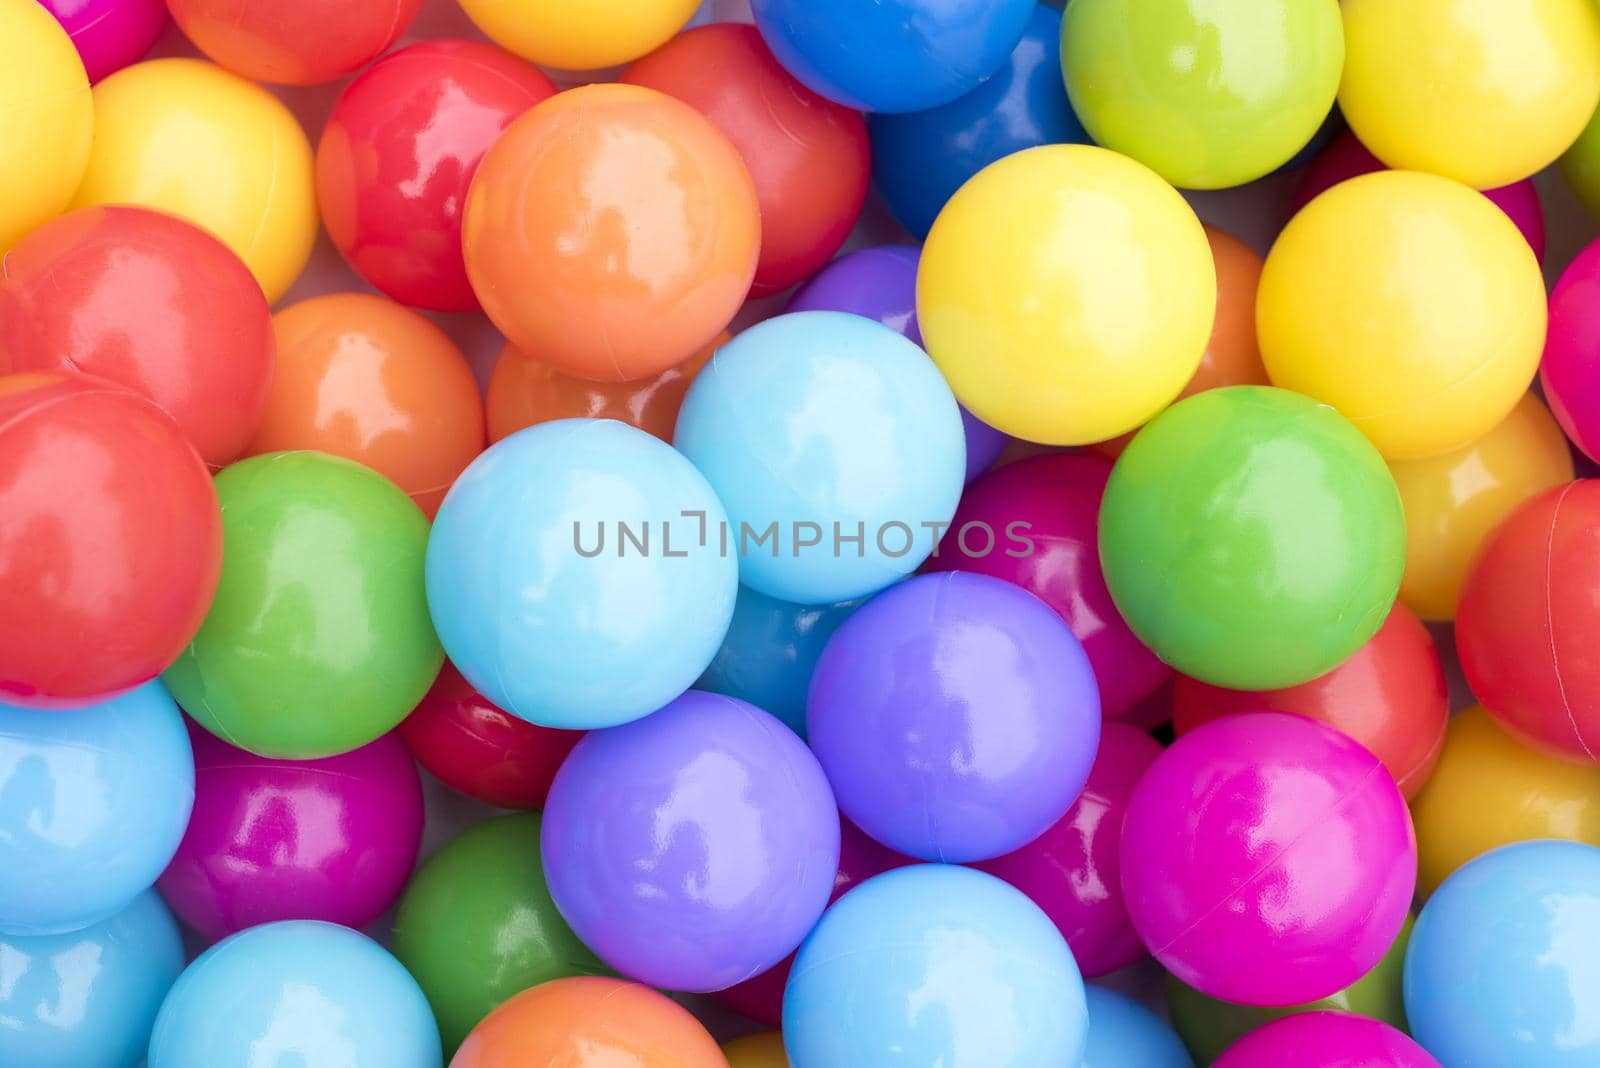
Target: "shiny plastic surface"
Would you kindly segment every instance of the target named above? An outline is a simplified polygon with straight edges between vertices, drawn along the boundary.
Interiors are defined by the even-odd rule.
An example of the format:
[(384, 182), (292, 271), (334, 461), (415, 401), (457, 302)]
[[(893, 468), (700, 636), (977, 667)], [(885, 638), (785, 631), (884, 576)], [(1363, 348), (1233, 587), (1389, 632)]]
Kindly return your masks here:
[(390, 734), (346, 754), (319, 760), (285, 761), (252, 756), (192, 726), (190, 736), (195, 756), (195, 806), (182, 842), (159, 882), (160, 892), (185, 923), (210, 942), (258, 924), (291, 919), (318, 919), (361, 929), (376, 921), (398, 898), (414, 866), (423, 828), (423, 801), (418, 773), (403, 743)]
[(354, 72), (388, 49), (405, 31), (420, 9), (422, 0), (276, 0), (266, 4), (251, 0), (166, 0), (173, 19), (196, 46), (218, 64), (253, 81), (304, 86), (328, 82)]
[(491, 45), (465, 40), (435, 40), (408, 47), (383, 58), (349, 84), (333, 106), (316, 151), (316, 192), (325, 228), (347, 262), (379, 291), (404, 304), (441, 311), (474, 311), (480, 306), (468, 282), (461, 246), (461, 214), (471, 180), (482, 158), (499, 134), (526, 110), (555, 93), (544, 73)]
[(1071, 954), (1047, 917), (1021, 894), (998, 879), (959, 866), (914, 865), (871, 878), (830, 908), (800, 951), (784, 1000), (784, 1038), (792, 1068), (878, 1068), (898, 1060), (908, 1064), (940, 1064), (948, 1068), (1051, 1068), (1079, 1064), (1088, 1025), (1083, 984)]
[(1194, 1068), (1193, 1062), (1175, 1032), (1160, 1017), (1138, 1002), (1117, 992), (1089, 983), (1085, 988), (1089, 1022), (1088, 1033), (1082, 1061), (1076, 1068)]
[(1070, 101), (1095, 142), (1145, 163), (1177, 187), (1215, 189), (1241, 185), (1271, 173), (1294, 157), (1315, 135), (1333, 106), (1345, 57), (1339, 0), (1253, 0), (1221, 3), (1192, 0), (1074, 0), (1063, 19), (1062, 64)]
[(127, 203), (169, 212), (209, 230), (246, 262), (270, 303), (282, 296), (306, 265), (318, 229), (311, 146), (294, 115), (266, 90), (212, 64), (193, 59), (171, 58), (136, 63), (103, 80), (93, 91), (95, 137), (86, 173), (72, 200), (73, 207)]
[(664, 989), (698, 992), (718, 990), (756, 975), (783, 961), (810, 931), (829, 899), (838, 865), (840, 833), (837, 808), (821, 767), (803, 743), (764, 712), (736, 699), (692, 691), (641, 721), (585, 736), (558, 773), (545, 808), (541, 848), (551, 896), (578, 937), (617, 972)]
[(0, 0), (0, 143), (8, 147), (0, 162), (0, 185), (7, 193), (0, 211), (0, 255), (29, 231), (65, 209), (85, 171), (93, 138), (94, 110), (84, 65), (65, 30), (37, 0)]
[(1047, 444), (1084, 444), (1117, 436), (1140, 425), (1173, 399), (1192, 377), (1208, 344), (1217, 296), (1213, 263), (1201, 224), (1179, 194), (1150, 170), (1109, 150), (1083, 145), (1052, 145), (1018, 152), (980, 171), (945, 206), (926, 240), (917, 287), (919, 321), (926, 348), (949, 380), (958, 400), (983, 421), (1010, 435)]
[(1133, 924), (1160, 963), (1185, 983), (1215, 998), (1258, 1005), (1289, 1005), (1328, 996), (1366, 975), (1389, 949), (1407, 916), (1416, 879), (1416, 845), (1404, 799), (1375, 757), (1343, 734), (1303, 717), (1277, 713), (1228, 716), (1183, 736), (1143, 776), (1128, 807), (1122, 830), (1122, 882)]
[(1315, 1011), (1286, 1018), (1256, 1030), (1227, 1050), (1215, 1063), (1213, 1068), (1279, 1068), (1291, 1064), (1304, 1068), (1441, 1068), (1438, 1061), (1403, 1033), (1382, 1022), (1348, 1014)]
[(1243, 386), (1207, 391), (1174, 405), (1138, 433), (1113, 470), (1101, 508), (1100, 553), (1108, 589), (1135, 634), (1177, 670), (1215, 685), (1241, 689), (1273, 689), (1307, 682), (1334, 668), (1378, 631), (1393, 605), (1404, 562), (1405, 536), (1400, 498), (1379, 454), (1334, 410), (1284, 390)]
[(564, 92), (536, 106), (511, 125), (483, 158), (468, 194), (463, 222), (463, 247), (469, 280), (486, 313), (512, 344), (560, 371), (595, 380), (626, 381), (653, 376), (693, 356), (726, 327), (741, 306), (754, 276), (760, 244), (760, 211), (754, 184), (736, 148), (696, 109), (660, 92), (631, 85), (595, 84)]
[(682, 693), (708, 665), (727, 632), (736, 594), (738, 561), (718, 544), (726, 515), (708, 483), (681, 455), (648, 434), (612, 421), (574, 419), (538, 424), (491, 446), (460, 478), (436, 518), (428, 548), (427, 587), (432, 620), (453, 663), (481, 694), (507, 712), (543, 726), (572, 729), (612, 726), (647, 715)]
[(490, 39), (527, 60), (561, 70), (599, 70), (624, 64), (669, 41), (697, 10), (698, 0), (483, 0), (460, 0), (460, 5), (471, 20)]
[(67, 32), (85, 67), (88, 79), (92, 83), (143, 57), (157, 39), (167, 22), (167, 6), (162, 0), (40, 0)]
[(1577, 139), (1565, 152), (1559, 160), (1560, 171), (1568, 186), (1592, 217), (1600, 217), (1600, 109), (1597, 109)]
[(1564, 271), (1551, 294), (1549, 328), (1539, 379), (1553, 414), (1568, 437), (1592, 460), (1600, 455), (1600, 240), (1587, 246)]
[(777, 1032), (764, 1032), (738, 1038), (723, 1044), (722, 1051), (728, 1062), (728, 1068), (790, 1068), (785, 1051), (781, 1034)]
[(198, 634), (163, 676), (178, 702), (201, 725), (228, 743), (261, 755), (298, 761), (349, 752), (395, 727), (426, 693), (443, 659), (429, 620), (422, 581), (428, 524), (412, 502), (388, 480), (350, 461), (308, 451), (257, 456), (227, 468), (216, 479), (223, 510), (225, 550), (222, 577), (213, 606)]

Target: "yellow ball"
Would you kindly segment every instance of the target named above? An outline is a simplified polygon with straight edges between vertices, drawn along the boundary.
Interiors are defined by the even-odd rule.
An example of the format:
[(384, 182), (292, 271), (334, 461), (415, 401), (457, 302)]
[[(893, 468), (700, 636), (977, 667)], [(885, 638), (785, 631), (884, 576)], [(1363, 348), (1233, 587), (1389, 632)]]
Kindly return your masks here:
[(1569, 762), (1531, 750), (1505, 733), (1482, 707), (1473, 707), (1454, 716), (1448, 727), (1440, 759), (1429, 781), (1412, 805), (1419, 853), (1419, 894), (1426, 897), (1464, 863), (1488, 851), (1515, 842), (1538, 839), (1565, 839), (1600, 846), (1600, 767), (1587, 763)]
[(251, 270), (270, 302), (278, 299), (296, 279), (310, 255), (318, 227), (311, 148), (301, 127), (285, 106), (264, 89), (210, 63), (191, 59), (160, 59), (129, 66), (100, 82), (93, 91), (96, 131), (88, 171), (74, 201), (74, 207), (124, 202), (167, 211), (208, 229), (234, 251)]
[(486, 36), (508, 50), (535, 63), (566, 70), (595, 70), (627, 63), (657, 48), (673, 37), (695, 13), (699, 0), (458, 0), (464, 12)]
[(1390, 464), (1404, 506), (1407, 534), (1407, 558), (1399, 597), (1418, 615), (1426, 620), (1447, 621), (1454, 619), (1461, 582), (1470, 559), (1486, 535), (1521, 502), (1545, 489), (1573, 480), (1574, 468), (1566, 438), (1540, 399), (1527, 393), (1504, 421), (1479, 439), (1462, 448), (1438, 457)]
[(732, 1040), (724, 1044), (722, 1048), (731, 1068), (790, 1068), (779, 1032), (767, 1032)]
[(1328, 403), (1361, 429), (1389, 461), (1435, 456), (1464, 446), (1500, 424), (1526, 392), (1540, 361), (1546, 328), (1546, 296), (1538, 262), (1513, 222), (1485, 197), (1449, 179), (1413, 172), (1381, 171), (1338, 184), (1314, 200), (1290, 221), (1267, 257), (1258, 293), (1257, 322), (1262, 359), (1272, 383)]
[(83, 174), (89, 155), (94, 118), (88, 79), (75, 47), (56, 19), (35, 0), (0, 0), (0, 255), (32, 229), (65, 209)]
[(1600, 100), (1600, 11), (1593, 0), (1343, 0), (1347, 58), (1338, 100), (1352, 130), (1376, 156), (1391, 167), (1432, 172), (1484, 189), (1515, 183), (1551, 164), (1578, 137)]
[(1193, 375), (1209, 340), (1217, 294), (1213, 262), (1204, 229), (1182, 196), (1149, 168), (1117, 153), (1089, 145), (1050, 145), (1015, 153), (985, 168), (958, 191), (938, 216), (924, 246), (917, 286), (918, 315), (924, 343), (961, 402), (983, 421), (1013, 436), (1052, 445), (1079, 445), (1113, 438), (1143, 424), (1174, 399)]

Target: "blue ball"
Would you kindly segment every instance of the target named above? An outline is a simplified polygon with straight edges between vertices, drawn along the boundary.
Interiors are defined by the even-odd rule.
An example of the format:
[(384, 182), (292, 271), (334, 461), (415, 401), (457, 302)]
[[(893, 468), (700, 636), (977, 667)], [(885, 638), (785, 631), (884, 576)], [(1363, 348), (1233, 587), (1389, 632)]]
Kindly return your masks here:
[(0, 936), (0, 1065), (30, 1066), (69, 1065), (73, 1068), (121, 1068), (142, 1063), (159, 1006), (185, 965), (182, 941), (176, 922), (156, 892), (146, 890), (113, 917), (73, 933), (35, 936)]
[(1090, 143), (1090, 139), (1068, 102), (1060, 62), (1062, 14), (1053, 8), (1035, 4), (1025, 32), (1006, 63), (991, 78), (965, 95), (940, 107), (910, 113), (869, 116), (873, 181), (895, 218), (912, 234), (924, 239), (941, 209), (962, 185), (984, 167), (1014, 152), (1051, 143)]
[(937, 107), (971, 91), (1002, 66), (1019, 40), (1035, 5), (1031, 0), (752, 0), (752, 11), (762, 36), (782, 65), (815, 92), (859, 111), (908, 112)]
[(958, 407), (947, 383), (924, 351), (890, 328), (853, 314), (818, 311), (781, 315), (750, 328), (719, 349), (689, 389), (679, 415), (675, 444), (703, 473), (728, 511), (730, 543), (739, 554), (740, 581), (759, 592), (799, 604), (832, 604), (873, 594), (914, 570), (933, 552), (939, 529), (951, 519), (963, 487), (965, 468), (964, 432)]
[(349, 928), (318, 921), (284, 921), (253, 927), (215, 944), (186, 968), (161, 1006), (150, 1042), (148, 1068), (250, 1065), (337, 1065), (341, 1068), (439, 1068), (442, 1058), (440, 1035), (426, 997), (405, 968), (376, 942)]
[(1600, 966), (1595, 955), (1600, 944), (1600, 848), (1568, 841), (1531, 841), (1502, 847), (1472, 860), (1451, 875), (1426, 903), (1409, 942), (1404, 969), (1404, 1001), (1413, 1036), (1435, 1057), (1452, 1068), (1503, 1068), (1510, 1065), (1570, 1068), (1600, 1064)]
[(638, 719), (666, 704), (691, 686), (714, 656), (729, 626), (738, 584), (738, 560), (720, 541), (725, 514), (707, 481), (678, 452), (647, 433), (611, 420), (573, 419), (539, 424), (505, 438), (473, 462), (455, 483), (435, 518), (427, 551), (426, 584), (431, 617), (449, 658), (485, 697), (514, 715), (543, 726), (572, 729), (604, 728)]
[(152, 681), (100, 704), (68, 711), (37, 710), (0, 704), (0, 935), (41, 935), (75, 931), (113, 916), (154, 883), (175, 852), (185, 831), (194, 800), (194, 761), (181, 714), (160, 681)]
[(953, 1068), (1057, 1068), (1079, 1064), (1088, 1025), (1084, 986), (1070, 950), (1050, 919), (1023, 894), (992, 876), (958, 866), (914, 865), (870, 878), (831, 906), (801, 948), (786, 987), (783, 1006), (783, 1036), (792, 1068), (881, 1068), (885, 1065), (944, 1065)]
[(1194, 1068), (1194, 1063), (1175, 1031), (1155, 1013), (1124, 995), (1090, 983), (1086, 987), (1088, 1018), (1088, 1038), (1079, 1068)]

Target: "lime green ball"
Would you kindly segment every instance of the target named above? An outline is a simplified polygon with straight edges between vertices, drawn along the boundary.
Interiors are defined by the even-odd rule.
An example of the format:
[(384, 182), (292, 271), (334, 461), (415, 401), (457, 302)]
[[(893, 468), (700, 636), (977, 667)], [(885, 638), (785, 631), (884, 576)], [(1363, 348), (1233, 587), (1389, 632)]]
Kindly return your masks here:
[(427, 612), (423, 564), (430, 525), (404, 491), (377, 473), (351, 461), (315, 452), (286, 452), (253, 457), (224, 469), (215, 479), (223, 520), (224, 554), (220, 580), (212, 607), (194, 640), (163, 676), (171, 694), (196, 722), (225, 741), (262, 756), (291, 759), (319, 758), (353, 750), (392, 729), (415, 707), (436, 676), (444, 657)]
[(1095, 142), (1144, 163), (1174, 185), (1194, 189), (1216, 189), (1240, 185), (1266, 175), (1292, 158), (1315, 134), (1333, 107), (1344, 64), (1343, 25), (1337, 0), (1101, 0), (1071, 0), (1064, 13), (1061, 59), (1072, 107)]
[(1115, 465), (1105, 491), (1100, 518), (1100, 556), (1112, 599), (1136, 635), (1163, 660), (1188, 676), (1230, 689), (1263, 690), (1297, 685), (1326, 673), (1351, 655), (1380, 628), (1396, 599), (1407, 545), (1401, 500), (1389, 470), (1369, 440), (1332, 408), (1298, 394), (1270, 387), (1240, 386), (1203, 392), (1171, 406), (1138, 433)]
[(1600, 220), (1600, 111), (1596, 111), (1579, 137), (1560, 159), (1560, 169), (1568, 185), (1592, 217)]
[(451, 840), (422, 866), (406, 889), (398, 908), (393, 946), (395, 955), (414, 976), (432, 1006), (447, 1051), (453, 1051), (479, 1021), (503, 1001), (526, 988), (556, 978), (610, 973), (566, 926), (550, 896), (540, 858), (540, 814), (522, 813), (499, 817), (474, 826)]

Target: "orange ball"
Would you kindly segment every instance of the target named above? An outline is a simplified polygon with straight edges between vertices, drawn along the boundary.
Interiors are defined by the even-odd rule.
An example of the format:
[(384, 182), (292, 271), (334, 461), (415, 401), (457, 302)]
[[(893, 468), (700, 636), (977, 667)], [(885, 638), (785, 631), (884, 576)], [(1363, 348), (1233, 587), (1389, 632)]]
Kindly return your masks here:
[(464, 216), (463, 245), (469, 279), (488, 316), (513, 345), (568, 374), (592, 380), (629, 381), (652, 377), (698, 353), (733, 319), (752, 283), (760, 245), (759, 209), (752, 181), (734, 145), (694, 108), (654, 90), (623, 84), (595, 84), (563, 92), (537, 105), (511, 125), (484, 158), (470, 187)]
[(421, 0), (167, 0), (168, 8), (181, 29), (198, 48), (218, 64), (254, 81), (304, 86), (328, 82), (357, 70), (389, 48), (406, 30), (421, 8)]
[(713, 1038), (687, 1010), (648, 987), (615, 979), (583, 976), (549, 981), (530, 988), (501, 1004), (472, 1030), (451, 1062), (451, 1068), (523, 1068), (534, 1065), (559, 1065), (566, 1068), (726, 1068), (729, 1064)]
[(286, 450), (316, 450), (351, 459), (382, 473), (406, 492), (431, 519), (453, 481), (484, 448), (484, 409), (476, 381), (462, 353), (438, 327), (416, 312), (377, 296), (340, 292), (310, 299), (285, 308), (273, 317), (278, 355), (265, 417), (247, 451), (249, 455)]

